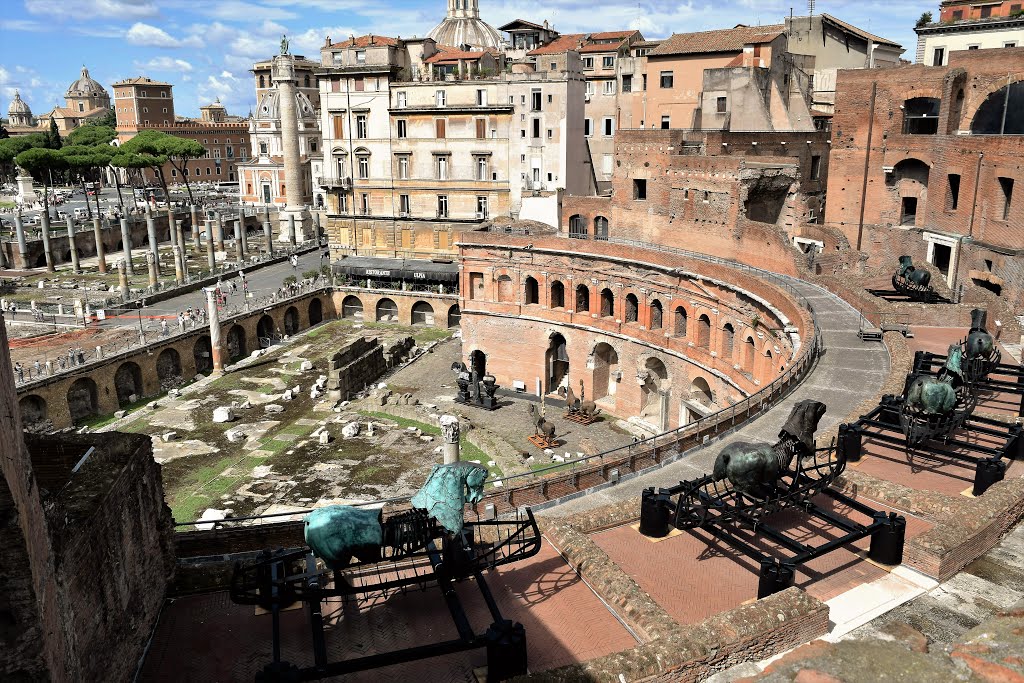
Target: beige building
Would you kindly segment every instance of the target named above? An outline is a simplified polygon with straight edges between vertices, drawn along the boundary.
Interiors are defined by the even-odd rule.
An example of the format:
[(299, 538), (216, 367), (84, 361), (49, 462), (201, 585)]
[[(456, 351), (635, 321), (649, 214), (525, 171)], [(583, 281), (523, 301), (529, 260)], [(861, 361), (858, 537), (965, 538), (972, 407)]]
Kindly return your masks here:
[(173, 85), (141, 76), (136, 78), (126, 79), (113, 84), (114, 94), (114, 103), (119, 137), (125, 140), (133, 136), (140, 127), (169, 126), (175, 122), (175, 116), (173, 98)]
[[(252, 70), (258, 106), (249, 121), (250, 161), (239, 165), (240, 194), (242, 203), (284, 205), (286, 184), (284, 170), (280, 94), (271, 79), (272, 59), (255, 63)], [(296, 82), (295, 106), (298, 118), (299, 146), (303, 203), (312, 206), (324, 205), (325, 196), (322, 190), (314, 184), (313, 177), (322, 175), (322, 158), (319, 107), (320, 97), (315, 70), (320, 64), (297, 54), (294, 58)]]
[(568, 69), (552, 73), (520, 69), (515, 73), (458, 80), (417, 67), (439, 52), (433, 41), (413, 41), (411, 52), (405, 41), (379, 36), (363, 36), (323, 48), (323, 66), (319, 73), (325, 171), (317, 183), (327, 191), (328, 228), (333, 252), (427, 257), (438, 252), (450, 254), (457, 232), (498, 216), (529, 218), (557, 225), (561, 194), (589, 194), (594, 188), (583, 136), (583, 80), (578, 56), (574, 56)]
[(91, 77), (87, 68), (82, 66), (80, 78), (69, 86), (65, 94), (65, 107), (58, 107), (38, 117), (38, 127), (43, 130), (49, 129), (51, 118), (56, 122), (58, 131), (63, 136), (92, 119), (103, 118), (109, 113), (111, 104), (110, 96), (102, 85)]

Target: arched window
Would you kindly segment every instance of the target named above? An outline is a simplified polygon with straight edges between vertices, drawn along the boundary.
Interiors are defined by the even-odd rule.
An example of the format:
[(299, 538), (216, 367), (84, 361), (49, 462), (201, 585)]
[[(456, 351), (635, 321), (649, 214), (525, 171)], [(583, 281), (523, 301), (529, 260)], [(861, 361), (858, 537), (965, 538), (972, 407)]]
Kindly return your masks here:
[(710, 332), (711, 326), (709, 317), (703, 314), (698, 318), (697, 337), (697, 346), (707, 349), (710, 344)]
[(1010, 84), (989, 95), (979, 108), (971, 125), (972, 134), (1017, 135), (1024, 134), (1024, 82), (1019, 81)]
[(526, 278), (524, 290), (524, 303), (528, 305), (539, 303), (539, 289), (537, 280), (531, 276)]
[(723, 326), (723, 332), (721, 350), (721, 357), (726, 361), (731, 362), (733, 358), (734, 346), (734, 336), (735, 332), (733, 326), (728, 323)]
[(569, 237), (579, 239), (587, 239), (588, 237), (586, 225), (582, 217), (578, 215), (572, 215), (569, 220)]
[(589, 312), (589, 288), (582, 284), (577, 286), (576, 291), (575, 308), (576, 312)]
[(680, 337), (685, 337), (687, 334), (687, 312), (681, 305), (675, 308), (674, 317), (674, 335)]
[(550, 308), (564, 308), (565, 289), (564, 285), (559, 280), (552, 283), (550, 290)]
[(614, 294), (608, 289), (606, 288), (601, 291), (601, 310), (600, 315), (603, 317), (613, 317), (615, 308), (614, 303)]
[(311, 84), (310, 77), (307, 73), (304, 78), (304, 86), (305, 88), (309, 88)]
[(638, 318), (639, 306), (638, 299), (634, 294), (630, 293), (626, 295), (625, 318), (625, 323), (633, 323), (638, 322)]
[(261, 74), (259, 77), (259, 88), (265, 88), (265, 79), (264, 75)]
[(663, 328), (663, 310), (662, 305), (659, 300), (654, 300), (651, 304), (651, 312), (650, 329), (654, 330)]
[(903, 133), (915, 135), (932, 135), (938, 132), (938, 119), (941, 102), (938, 98), (919, 97), (906, 100), (902, 106), (904, 111)]
[(594, 240), (608, 240), (609, 234), (608, 226), (609, 227), (608, 219), (603, 216), (597, 216), (594, 220)]
[(742, 351), (742, 366), (745, 371), (752, 373), (755, 368), (756, 348), (754, 339), (748, 335), (744, 343)]

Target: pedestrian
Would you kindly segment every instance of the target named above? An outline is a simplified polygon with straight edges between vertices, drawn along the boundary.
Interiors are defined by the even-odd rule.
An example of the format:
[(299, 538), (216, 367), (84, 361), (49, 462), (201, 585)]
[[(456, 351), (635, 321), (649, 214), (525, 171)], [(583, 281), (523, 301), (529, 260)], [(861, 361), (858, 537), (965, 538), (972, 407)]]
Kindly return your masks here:
[(297, 256), (293, 253), (290, 258), (290, 262), (293, 268), (295, 274), (297, 277), (298, 260)]
[(58, 365), (60, 370), (64, 370), (65, 368), (65, 360), (63, 356), (58, 356)]
[(169, 336), (169, 332), (168, 325), (166, 319), (161, 319), (161, 335), (165, 337)]
[(85, 364), (85, 359), (84, 350), (78, 347), (77, 351), (77, 355), (79, 364)]
[(70, 367), (75, 364), (75, 355), (73, 349), (68, 349), (68, 366)]
[(16, 362), (14, 368), (18, 376), (18, 382), (24, 382), (24, 373), (23, 368), (20, 362)]
[(42, 375), (42, 367), (39, 361), (35, 359), (34, 364), (34, 368), (36, 376), (38, 377)]

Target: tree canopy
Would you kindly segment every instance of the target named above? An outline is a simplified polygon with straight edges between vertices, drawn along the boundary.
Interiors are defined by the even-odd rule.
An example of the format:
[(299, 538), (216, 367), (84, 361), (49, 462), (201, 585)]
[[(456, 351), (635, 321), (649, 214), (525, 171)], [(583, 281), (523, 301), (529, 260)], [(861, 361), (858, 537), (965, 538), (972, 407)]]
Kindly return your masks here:
[(50, 120), (49, 131), (45, 134), (47, 137), (47, 147), (51, 149), (60, 149), (62, 146), (62, 141), (57, 126), (55, 118), (51, 116)]
[(928, 11), (924, 11), (920, 16), (915, 25), (918, 28), (926, 25), (932, 23), (933, 17), (932, 13)]

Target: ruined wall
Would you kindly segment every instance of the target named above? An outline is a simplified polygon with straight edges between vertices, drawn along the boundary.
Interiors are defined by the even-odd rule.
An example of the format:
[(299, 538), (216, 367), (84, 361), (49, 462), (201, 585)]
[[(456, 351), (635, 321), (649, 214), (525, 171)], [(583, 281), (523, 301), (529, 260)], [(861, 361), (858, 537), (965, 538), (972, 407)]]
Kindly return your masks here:
[(352, 342), (331, 357), (328, 366), (328, 396), (334, 400), (351, 398), (353, 394), (363, 390), (387, 370), (389, 362), (385, 359), (384, 350), (377, 338), (361, 338)]

